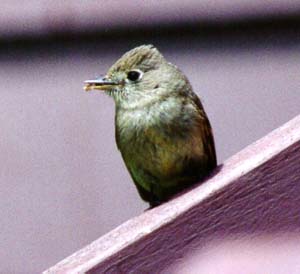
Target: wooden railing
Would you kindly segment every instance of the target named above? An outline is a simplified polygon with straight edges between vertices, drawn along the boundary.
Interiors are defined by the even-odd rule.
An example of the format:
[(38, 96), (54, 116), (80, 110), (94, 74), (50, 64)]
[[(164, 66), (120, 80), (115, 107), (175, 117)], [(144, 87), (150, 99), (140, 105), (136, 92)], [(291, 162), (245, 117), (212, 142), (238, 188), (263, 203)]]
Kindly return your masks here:
[(161, 273), (179, 259), (183, 258), (192, 249), (200, 249), (206, 244), (217, 237), (224, 237), (241, 234), (251, 235), (265, 233), (272, 234), (282, 232), (291, 232), (300, 231), (300, 115), (246, 148), (220, 165), (211, 177), (203, 183), (165, 204), (145, 212), (138, 217), (132, 219), (70, 256), (43, 273)]

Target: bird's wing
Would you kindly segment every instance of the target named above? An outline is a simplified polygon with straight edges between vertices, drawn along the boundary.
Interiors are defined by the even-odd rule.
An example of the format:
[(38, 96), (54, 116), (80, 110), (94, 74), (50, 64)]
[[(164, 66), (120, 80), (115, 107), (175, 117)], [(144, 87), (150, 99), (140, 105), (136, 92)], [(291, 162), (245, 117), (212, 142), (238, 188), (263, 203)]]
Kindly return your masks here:
[(212, 128), (210, 124), (210, 122), (205, 112), (201, 102), (199, 98), (195, 95), (193, 99), (193, 100), (196, 105), (201, 118), (201, 122), (202, 126), (197, 127), (201, 130), (201, 135), (205, 141), (204, 145), (205, 155), (208, 155), (208, 167), (209, 169), (213, 169), (217, 164), (216, 152)]

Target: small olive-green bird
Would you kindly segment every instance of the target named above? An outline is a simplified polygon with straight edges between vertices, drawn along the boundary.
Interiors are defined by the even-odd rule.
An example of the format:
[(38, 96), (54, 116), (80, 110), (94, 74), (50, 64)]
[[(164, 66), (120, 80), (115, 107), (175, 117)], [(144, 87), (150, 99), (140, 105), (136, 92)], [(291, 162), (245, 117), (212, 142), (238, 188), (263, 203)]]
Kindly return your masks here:
[(115, 130), (116, 142), (121, 154), (142, 199), (150, 203), (150, 207), (156, 206), (170, 198), (175, 194), (202, 179), (216, 167), (216, 157), (213, 134), (209, 121), (200, 100), (194, 92), (186, 76), (174, 65), (166, 61), (160, 52), (151, 45), (142, 45), (127, 52), (111, 67), (103, 78), (85, 81), (84, 90), (103, 90), (115, 100)]

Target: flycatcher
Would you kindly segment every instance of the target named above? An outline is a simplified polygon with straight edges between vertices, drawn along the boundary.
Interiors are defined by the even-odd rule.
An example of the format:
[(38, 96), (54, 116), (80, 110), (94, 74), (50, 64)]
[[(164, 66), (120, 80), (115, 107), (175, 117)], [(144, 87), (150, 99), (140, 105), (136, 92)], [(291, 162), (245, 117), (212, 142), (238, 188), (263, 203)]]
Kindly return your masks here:
[(111, 67), (103, 78), (85, 81), (84, 90), (103, 90), (115, 100), (115, 130), (116, 142), (121, 154), (142, 199), (150, 203), (151, 208), (165, 201), (183, 189), (198, 182), (210, 173), (216, 166), (216, 157), (213, 134), (209, 121), (200, 100), (194, 92), (186, 76), (174, 65), (166, 61), (160, 52), (151, 45), (143, 45), (127, 52)]

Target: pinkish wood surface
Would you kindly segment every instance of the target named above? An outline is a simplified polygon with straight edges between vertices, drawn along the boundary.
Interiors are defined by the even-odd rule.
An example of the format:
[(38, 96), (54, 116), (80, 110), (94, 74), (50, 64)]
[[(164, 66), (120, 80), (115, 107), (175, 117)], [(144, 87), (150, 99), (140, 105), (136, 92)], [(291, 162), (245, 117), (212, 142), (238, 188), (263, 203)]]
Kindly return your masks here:
[(209, 180), (184, 194), (161, 206), (132, 219), (46, 271), (44, 273), (160, 273), (168, 267), (181, 259), (192, 250), (200, 249), (213, 240), (241, 234), (253, 235), (300, 232), (300, 115), (248, 147), (225, 162)]
[(300, 0), (272, 0), (274, 1), (260, 0), (245, 1), (239, 0), (224, 0), (220, 1), (202, 0), (190, 0), (182, 1), (176, 0), (155, 2), (137, 1), (133, 2), (128, 0), (122, 1), (75, 1), (67, 0), (63, 1), (55, 0), (51, 1), (43, 0), (33, 0), (19, 5), (17, 1), (2, 0), (0, 12), (0, 32), (1, 36), (10, 37), (14, 35), (22, 35), (45, 34), (60, 31), (87, 31), (94, 29), (106, 30), (107, 28), (123, 26), (129, 27), (136, 26), (154, 25), (159, 26), (165, 24), (204, 21), (218, 22), (219, 21), (246, 18), (285, 15), (293, 14), (299, 10), (300, 4)]

